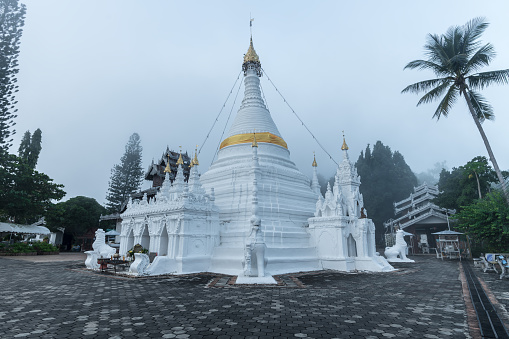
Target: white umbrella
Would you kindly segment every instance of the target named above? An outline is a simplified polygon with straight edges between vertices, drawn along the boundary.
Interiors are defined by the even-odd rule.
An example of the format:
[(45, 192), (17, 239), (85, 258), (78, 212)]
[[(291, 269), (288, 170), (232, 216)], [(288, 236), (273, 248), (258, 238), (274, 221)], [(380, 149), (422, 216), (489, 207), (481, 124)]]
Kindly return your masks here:
[(115, 230), (112, 230), (105, 233), (106, 236), (118, 236), (122, 234), (120, 233)]

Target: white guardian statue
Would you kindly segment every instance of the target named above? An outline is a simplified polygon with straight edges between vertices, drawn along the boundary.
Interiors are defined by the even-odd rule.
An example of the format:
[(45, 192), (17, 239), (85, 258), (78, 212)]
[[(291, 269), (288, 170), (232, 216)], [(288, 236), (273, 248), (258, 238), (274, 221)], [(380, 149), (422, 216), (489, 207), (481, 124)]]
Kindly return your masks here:
[(396, 233), (396, 242), (394, 246), (390, 247), (386, 247), (385, 251), (385, 255), (387, 259), (387, 261), (392, 262), (415, 262), (415, 261), (406, 257), (407, 244), (404, 238), (404, 231), (399, 229)]

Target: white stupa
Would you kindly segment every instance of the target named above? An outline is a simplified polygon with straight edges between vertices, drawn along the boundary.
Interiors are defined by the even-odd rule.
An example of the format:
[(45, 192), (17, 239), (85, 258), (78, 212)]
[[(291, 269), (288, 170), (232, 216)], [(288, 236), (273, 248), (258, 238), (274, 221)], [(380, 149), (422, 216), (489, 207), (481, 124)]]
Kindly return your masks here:
[(245, 89), (244, 98), (227, 136), (221, 143), (217, 158), (208, 171), (201, 176), (201, 181), (206, 190), (215, 189), (215, 202), (220, 212), (219, 216), (221, 224), (221, 245), (215, 249), (212, 268), (233, 273), (242, 268), (242, 259), (244, 255), (245, 240), (250, 233), (252, 178), (251, 174), (252, 162), (252, 144), (255, 134), (257, 139), (259, 164), (261, 175), (258, 181), (258, 200), (262, 234), (267, 247), (268, 268), (271, 272), (307, 270), (314, 270), (320, 268), (315, 249), (311, 247), (308, 234), (306, 231), (307, 219), (314, 214), (317, 196), (310, 188), (310, 180), (300, 172), (290, 158), (288, 147), (277, 128), (262, 98), (260, 87), (261, 65), (251, 40), (249, 48), (245, 55), (243, 64)]
[(374, 223), (366, 217), (362, 196), (359, 192), (360, 178), (348, 157), (348, 147), (343, 139), (343, 161), (338, 168), (333, 189), (329, 188), (324, 198), (320, 193), (316, 170), (316, 158), (313, 162), (314, 171), (312, 181), (300, 172), (291, 160), (288, 146), (276, 126), (262, 98), (260, 87), (261, 65), (251, 40), (243, 65), (245, 89), (243, 101), (226, 138), (222, 141), (216, 160), (206, 172), (199, 176), (197, 156), (193, 160), (189, 183), (184, 182), (182, 171), (183, 161), (179, 166), (176, 178), (171, 185), (168, 174), (156, 199), (149, 201), (131, 202), (123, 215), (120, 253), (125, 255), (137, 242), (157, 256), (150, 265), (138, 255), (132, 271), (145, 274), (212, 272), (244, 276), (256, 276), (261, 279), (274, 274), (325, 269), (384, 271), (393, 269), (385, 259), (375, 254)]

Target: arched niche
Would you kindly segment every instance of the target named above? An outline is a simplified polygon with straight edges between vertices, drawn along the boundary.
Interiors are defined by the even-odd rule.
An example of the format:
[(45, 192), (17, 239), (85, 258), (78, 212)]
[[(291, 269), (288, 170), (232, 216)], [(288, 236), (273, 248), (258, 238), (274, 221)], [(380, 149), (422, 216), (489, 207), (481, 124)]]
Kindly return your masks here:
[(353, 234), (349, 234), (347, 241), (348, 257), (356, 257), (357, 255), (357, 251), (356, 242), (352, 235)]
[(134, 246), (134, 232), (132, 227), (131, 227), (128, 232), (127, 239), (126, 237), (127, 244), (126, 249), (127, 251), (131, 250)]
[(164, 225), (161, 233), (159, 246), (159, 250), (158, 255), (161, 256), (166, 256), (168, 253), (168, 245), (169, 241), (167, 229), (166, 225)]
[(143, 226), (143, 230), (141, 236), (141, 242), (140, 244), (143, 248), (148, 249), (150, 248), (150, 237), (148, 229), (148, 224), (145, 223)]

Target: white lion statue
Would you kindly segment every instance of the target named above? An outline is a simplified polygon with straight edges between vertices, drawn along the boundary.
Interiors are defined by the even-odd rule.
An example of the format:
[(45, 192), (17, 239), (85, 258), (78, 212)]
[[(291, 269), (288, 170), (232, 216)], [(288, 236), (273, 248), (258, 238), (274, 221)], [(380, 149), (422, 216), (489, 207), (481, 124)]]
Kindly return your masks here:
[(105, 239), (105, 234), (104, 230), (100, 229), (99, 229), (95, 232), (96, 238), (92, 245), (93, 250), (98, 253), (99, 257), (102, 258), (107, 258), (111, 256), (116, 253), (116, 249), (106, 244)]
[(107, 258), (111, 256), (116, 253), (116, 249), (115, 249), (105, 243), (105, 233), (103, 229), (98, 229), (95, 234), (96, 238), (92, 245), (93, 251), (86, 251), (85, 254), (87, 254), (87, 259), (85, 260), (85, 264), (87, 268), (95, 270), (100, 269), (96, 259), (103, 258)]
[(408, 259), (406, 256), (406, 251), (407, 245), (404, 239), (404, 231), (399, 229), (396, 233), (396, 244), (391, 247), (386, 247), (385, 251), (385, 255), (387, 259), (387, 261), (392, 262), (414, 262), (414, 260)]

